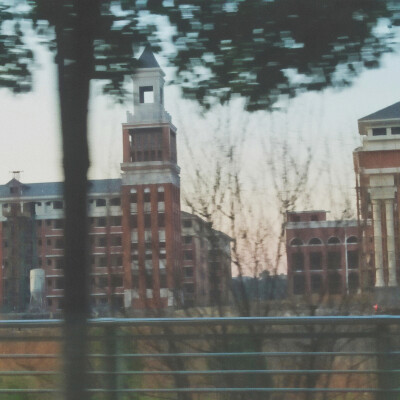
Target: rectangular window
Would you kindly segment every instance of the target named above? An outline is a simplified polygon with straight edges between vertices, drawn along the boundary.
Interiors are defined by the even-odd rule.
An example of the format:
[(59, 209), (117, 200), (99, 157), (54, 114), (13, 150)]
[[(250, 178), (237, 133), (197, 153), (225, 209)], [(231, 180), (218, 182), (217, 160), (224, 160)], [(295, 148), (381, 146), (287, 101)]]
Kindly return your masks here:
[(111, 217), (111, 225), (114, 226), (122, 226), (122, 221), (121, 217), (117, 216), (113, 216), (115, 217)]
[(304, 269), (304, 254), (302, 253), (293, 253), (292, 256), (292, 267), (294, 271), (303, 271)]
[(305, 293), (305, 278), (303, 274), (299, 275), (295, 275), (293, 278), (293, 293), (296, 295), (300, 295)]
[(184, 244), (191, 244), (192, 242), (192, 236), (185, 236), (184, 239)]
[(54, 248), (57, 249), (63, 249), (64, 247), (64, 240), (62, 239), (56, 239), (55, 242)]
[(192, 221), (190, 220), (183, 220), (183, 226), (186, 228), (191, 228), (192, 226)]
[(140, 103), (145, 104), (149, 104), (154, 103), (154, 95), (153, 86), (141, 86), (143, 87), (139, 87), (139, 99)]
[(113, 256), (112, 262), (113, 266), (122, 266), (123, 263), (122, 256), (115, 256), (114, 258)]
[(99, 267), (106, 267), (107, 265), (107, 257), (100, 257), (99, 260)]
[(98, 247), (106, 247), (107, 241), (105, 236), (101, 236), (103, 237), (99, 237), (97, 243)]
[(322, 253), (320, 252), (311, 252), (310, 255), (310, 269), (313, 270), (321, 270), (322, 268)]
[(386, 128), (373, 128), (372, 131), (372, 135), (375, 136), (382, 136), (386, 135)]
[(138, 221), (137, 214), (133, 214), (132, 216), (131, 214), (131, 228), (137, 228), (138, 226)]
[(121, 275), (117, 275), (113, 274), (111, 278), (111, 283), (112, 287), (123, 287), (123, 277)]
[(146, 270), (145, 277), (146, 285), (146, 289), (152, 289), (153, 287), (153, 278), (152, 271)]
[(110, 201), (110, 205), (113, 206), (120, 206), (121, 204), (121, 200), (118, 196), (117, 198), (112, 198)]
[(159, 278), (160, 284), (160, 288), (167, 288), (167, 277), (166, 270), (164, 269), (162, 270), (160, 270)]
[(106, 218), (102, 217), (98, 218), (97, 219), (97, 227), (105, 227), (106, 225)]
[(348, 251), (347, 254), (348, 267), (351, 268), (358, 268), (358, 251), (356, 250), (354, 251)]
[(106, 206), (106, 200), (104, 199), (96, 199), (96, 207), (102, 207)]
[(195, 291), (194, 284), (185, 284), (184, 287), (185, 292), (189, 294), (193, 294)]
[(191, 251), (184, 251), (184, 260), (193, 260), (193, 252)]
[(341, 253), (339, 252), (328, 252), (327, 255), (327, 265), (328, 269), (340, 269), (341, 267)]
[(165, 227), (165, 214), (163, 213), (159, 213), (158, 216), (158, 227)]
[(132, 276), (132, 285), (134, 289), (139, 289), (139, 275), (137, 273), (133, 273)]
[(111, 245), (114, 246), (120, 246), (122, 245), (122, 241), (121, 236), (119, 236), (113, 235), (111, 238)]
[(150, 202), (151, 200), (151, 193), (149, 192), (145, 192), (144, 195), (144, 202)]
[(159, 202), (163, 202), (165, 198), (164, 193), (164, 191), (159, 191), (157, 195), (157, 201)]
[(53, 204), (53, 209), (63, 209), (63, 202), (61, 201), (54, 201)]
[(59, 289), (64, 289), (64, 278), (62, 277), (58, 278), (56, 278), (56, 287), (54, 288)]
[(108, 281), (107, 277), (102, 277), (98, 278), (98, 287), (101, 288), (106, 288), (108, 285)]
[(60, 219), (58, 219), (54, 221), (54, 229), (63, 229), (64, 227), (64, 221)]
[(144, 222), (145, 228), (151, 228), (151, 214), (145, 214), (144, 217)]
[(62, 258), (56, 258), (55, 263), (55, 268), (58, 269), (63, 269), (64, 267), (64, 259)]
[(400, 135), (400, 127), (392, 127), (391, 130), (391, 134), (394, 135)]
[(185, 267), (184, 269), (185, 277), (189, 277), (187, 278), (193, 277), (193, 269), (192, 267), (190, 268)]

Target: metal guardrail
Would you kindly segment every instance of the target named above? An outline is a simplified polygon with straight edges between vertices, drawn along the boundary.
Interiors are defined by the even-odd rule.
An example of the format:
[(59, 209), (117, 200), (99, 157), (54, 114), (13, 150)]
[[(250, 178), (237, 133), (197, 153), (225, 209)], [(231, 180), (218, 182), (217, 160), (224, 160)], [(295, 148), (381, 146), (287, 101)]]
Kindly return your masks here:
[[(88, 359), (89, 378), (88, 399), (138, 400), (154, 398), (187, 400), (198, 399), (268, 399), (272, 400), (323, 399), (354, 400), (358, 399), (399, 400), (400, 393), (400, 316), (359, 316), (355, 317), (302, 317), (232, 318), (98, 319), (89, 321), (89, 337), (90, 349)], [(61, 349), (63, 337), (62, 320), (9, 320), (0, 322), (0, 398), (7, 395), (9, 400), (26, 399), (61, 398), (63, 385)]]

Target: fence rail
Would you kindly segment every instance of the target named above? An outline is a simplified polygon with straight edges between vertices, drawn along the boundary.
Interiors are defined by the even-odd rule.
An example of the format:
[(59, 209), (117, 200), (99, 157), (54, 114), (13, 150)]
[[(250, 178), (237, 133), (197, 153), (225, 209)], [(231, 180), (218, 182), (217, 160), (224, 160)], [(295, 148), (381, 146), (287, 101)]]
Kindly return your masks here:
[[(400, 393), (400, 316), (353, 316), (347, 317), (197, 318), (133, 319), (110, 318), (89, 320), (88, 398), (118, 400), (133, 399), (138, 400), (154, 398), (187, 400), (198, 399), (268, 399), (272, 400), (325, 399), (354, 400), (358, 399), (399, 400)], [(63, 381), (61, 349), (63, 338), (63, 320), (2, 320), (0, 324), (0, 396), (7, 395), (7, 400), (61, 398)]]

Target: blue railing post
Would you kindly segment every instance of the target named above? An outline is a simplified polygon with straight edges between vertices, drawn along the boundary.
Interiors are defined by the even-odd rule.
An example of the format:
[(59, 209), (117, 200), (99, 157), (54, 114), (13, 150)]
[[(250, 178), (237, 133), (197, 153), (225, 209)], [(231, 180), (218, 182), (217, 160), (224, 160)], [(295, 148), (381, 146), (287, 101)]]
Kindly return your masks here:
[(105, 337), (106, 361), (106, 370), (108, 374), (106, 376), (108, 395), (109, 400), (119, 400), (119, 388), (120, 390), (119, 384), (120, 378), (118, 372), (119, 372), (118, 347), (118, 325), (113, 324), (105, 326)]
[(376, 330), (376, 348), (378, 352), (377, 362), (378, 374), (378, 388), (380, 391), (377, 396), (377, 400), (398, 400), (399, 394), (391, 391), (399, 384), (396, 381), (397, 374), (394, 371), (395, 364), (394, 359), (395, 357), (392, 356), (393, 346), (391, 329), (392, 327), (390, 323), (378, 324)]

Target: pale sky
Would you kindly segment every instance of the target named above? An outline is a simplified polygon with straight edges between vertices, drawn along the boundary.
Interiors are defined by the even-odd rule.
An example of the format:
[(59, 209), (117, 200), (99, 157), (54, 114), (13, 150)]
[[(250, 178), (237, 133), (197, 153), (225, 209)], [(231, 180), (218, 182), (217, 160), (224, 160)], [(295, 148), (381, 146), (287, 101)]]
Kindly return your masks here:
[[(296, 147), (299, 142), (311, 148), (316, 157), (316, 165), (321, 167), (329, 162), (329, 180), (315, 181), (316, 192), (352, 190), (354, 183), (354, 175), (352, 163), (352, 150), (361, 144), (357, 129), (357, 119), (394, 103), (400, 100), (400, 53), (384, 55), (381, 68), (364, 72), (350, 88), (339, 90), (329, 89), (319, 93), (306, 93), (285, 104), (286, 110), (272, 113), (257, 112), (248, 117), (252, 128), (246, 150), (255, 157), (250, 157), (248, 162), (249, 172), (261, 168), (259, 161), (263, 156), (260, 152), (259, 141), (271, 137), (280, 139), (287, 137)], [(42, 51), (39, 55), (39, 68), (35, 76), (35, 87), (33, 92), (16, 96), (4, 89), (0, 90), (0, 111), (2, 122), (2, 134), (0, 138), (0, 183), (4, 184), (10, 180), (12, 170), (22, 170), (21, 181), (26, 182), (62, 181), (62, 165), (55, 72), (50, 55)], [(126, 119), (125, 112), (133, 108), (131, 101), (124, 106), (115, 105), (112, 100), (103, 96), (98, 86), (93, 85), (93, 99), (90, 105), (90, 137), (91, 159), (90, 178), (97, 179), (119, 177), (119, 166), (122, 156), (122, 134), (121, 125)], [(212, 115), (205, 119), (200, 118), (197, 105), (181, 98), (178, 88), (169, 85), (165, 91), (165, 106), (178, 130), (178, 138), (182, 139), (182, 133), (195, 143), (200, 131), (204, 142), (210, 136), (207, 127)], [(185, 163), (190, 162), (184, 154), (185, 148), (183, 141), (178, 140), (178, 154), (182, 170), (182, 185), (185, 185)], [(322, 195), (316, 208), (332, 208), (331, 204)], [(156, 56), (161, 64), (166, 64), (161, 56)], [(193, 130), (193, 138), (190, 126), (204, 128)], [(269, 189), (260, 184), (260, 191)]]

